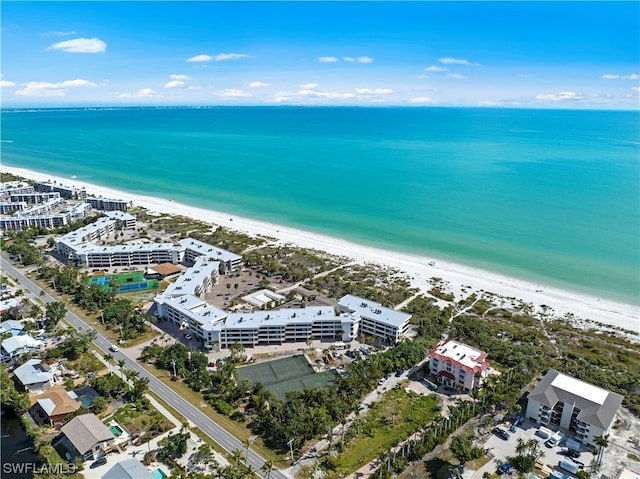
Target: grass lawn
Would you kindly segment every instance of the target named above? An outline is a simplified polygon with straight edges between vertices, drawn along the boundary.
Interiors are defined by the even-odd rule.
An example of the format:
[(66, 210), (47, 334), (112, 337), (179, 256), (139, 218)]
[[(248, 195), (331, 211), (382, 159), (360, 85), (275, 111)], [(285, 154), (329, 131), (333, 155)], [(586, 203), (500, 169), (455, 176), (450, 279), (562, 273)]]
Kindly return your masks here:
[[(438, 400), (434, 395), (422, 396), (412, 393), (408, 393), (402, 388), (395, 388), (387, 393), (381, 402), (371, 408), (367, 413), (362, 416), (360, 427), (361, 433), (345, 445), (345, 451), (332, 461), (336, 469), (328, 477), (336, 478), (354, 471), (375, 459), (382, 453), (388, 451), (397, 444), (407, 439), (416, 429), (426, 424), (438, 415), (440, 411), (440, 406)], [(357, 429), (354, 423), (351, 427)]]

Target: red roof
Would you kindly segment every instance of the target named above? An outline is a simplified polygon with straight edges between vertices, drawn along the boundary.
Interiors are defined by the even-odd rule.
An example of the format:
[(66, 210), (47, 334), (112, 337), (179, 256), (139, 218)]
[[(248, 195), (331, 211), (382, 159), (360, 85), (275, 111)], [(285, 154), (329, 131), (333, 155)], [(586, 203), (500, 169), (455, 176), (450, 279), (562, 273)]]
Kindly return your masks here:
[(438, 371), (438, 375), (441, 376), (445, 377), (451, 380), (455, 380), (455, 376), (451, 373), (447, 371), (441, 370), (442, 371)]
[(476, 350), (480, 353), (477, 357), (473, 359), (474, 366), (471, 367), (446, 354), (441, 354), (436, 351), (450, 343), (464, 344), (452, 340), (448, 340), (439, 343), (430, 351), (429, 356), (431, 358), (436, 358), (444, 363), (448, 363), (460, 369), (474, 374), (485, 370), (491, 365), (486, 361), (487, 353), (482, 351)]

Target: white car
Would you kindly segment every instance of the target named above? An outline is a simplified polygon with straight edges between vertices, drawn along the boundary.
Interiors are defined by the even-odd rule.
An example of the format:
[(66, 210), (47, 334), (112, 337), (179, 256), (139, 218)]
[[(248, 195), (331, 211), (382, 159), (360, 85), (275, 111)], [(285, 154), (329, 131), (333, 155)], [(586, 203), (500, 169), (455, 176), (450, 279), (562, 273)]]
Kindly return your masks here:
[(114, 352), (118, 352), (119, 350), (119, 348), (117, 346), (113, 345), (112, 344), (109, 348), (110, 351)]

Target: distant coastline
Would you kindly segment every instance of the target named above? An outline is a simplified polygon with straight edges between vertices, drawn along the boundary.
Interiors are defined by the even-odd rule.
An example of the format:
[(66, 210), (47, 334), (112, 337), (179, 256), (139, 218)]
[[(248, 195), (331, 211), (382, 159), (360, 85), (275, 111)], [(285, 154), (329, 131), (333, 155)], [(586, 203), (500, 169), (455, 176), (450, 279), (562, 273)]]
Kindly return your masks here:
[(121, 198), (133, 201), (134, 206), (141, 206), (152, 212), (180, 215), (252, 234), (278, 238), (283, 243), (291, 243), (302, 247), (326, 251), (336, 255), (349, 257), (362, 264), (377, 263), (401, 270), (411, 278), (411, 284), (424, 292), (431, 288), (430, 281), (434, 276), (443, 279), (457, 301), (474, 292), (485, 292), (530, 303), (534, 309), (550, 308), (550, 316), (568, 319), (580, 327), (595, 327), (600, 323), (640, 334), (640, 307), (533, 283), (466, 266), (437, 259), (429, 258), (370, 247), (327, 236), (211, 210), (197, 208), (172, 201), (134, 194), (97, 185), (20, 168), (3, 165), (1, 170), (33, 180), (50, 180), (69, 185), (86, 188), (89, 194), (113, 198)]

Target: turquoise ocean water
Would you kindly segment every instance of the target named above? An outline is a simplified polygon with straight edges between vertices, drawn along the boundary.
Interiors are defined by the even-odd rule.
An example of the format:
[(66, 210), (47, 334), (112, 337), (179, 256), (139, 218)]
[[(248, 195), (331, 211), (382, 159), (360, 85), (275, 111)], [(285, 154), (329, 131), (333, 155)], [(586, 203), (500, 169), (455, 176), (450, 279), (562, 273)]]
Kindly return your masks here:
[(222, 108), (141, 108), (2, 111), (2, 163), (120, 189), (322, 233), (365, 244), (458, 262), (545, 284), (638, 304), (640, 287), (639, 112), (449, 108), (368, 108), (226, 107)]

